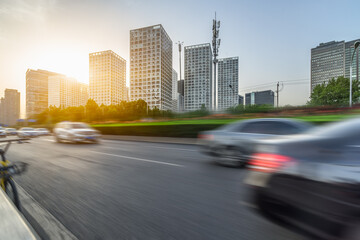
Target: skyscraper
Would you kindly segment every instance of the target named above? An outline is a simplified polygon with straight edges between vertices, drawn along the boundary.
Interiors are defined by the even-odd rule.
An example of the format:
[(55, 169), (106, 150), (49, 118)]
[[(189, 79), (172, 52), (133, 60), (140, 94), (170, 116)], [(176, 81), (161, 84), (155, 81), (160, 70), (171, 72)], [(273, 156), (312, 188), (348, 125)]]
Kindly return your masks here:
[(85, 105), (87, 101), (88, 97), (88, 88), (87, 84), (77, 82), (76, 79), (64, 76), (65, 75), (57, 75), (53, 76), (49, 76), (48, 81), (48, 106), (67, 107)]
[(84, 83), (79, 83), (79, 105), (81, 106), (85, 106), (89, 98), (89, 85)]
[(230, 107), (237, 105), (239, 101), (238, 97), (239, 85), (239, 73), (238, 75), (239, 67), (239, 61), (238, 57), (233, 57), (231, 58), (224, 58), (218, 60), (218, 75), (217, 84), (218, 82), (217, 91), (218, 95), (217, 100), (218, 100), (217, 105), (217, 109), (224, 110)]
[(177, 84), (178, 96), (178, 110), (179, 112), (183, 112), (184, 110), (184, 79), (180, 79)]
[(48, 76), (62, 75), (61, 74), (43, 70), (36, 70), (28, 69), (26, 73), (26, 114), (27, 118), (31, 117), (35, 114), (39, 114), (48, 108)]
[(5, 92), (4, 98), (1, 99), (0, 104), (0, 123), (8, 125), (15, 125), (17, 121), (20, 117), (20, 92), (14, 89), (6, 89)]
[(90, 97), (99, 105), (103, 104), (106, 105), (117, 104), (121, 101), (126, 99), (126, 61), (121, 57), (112, 51), (108, 50), (104, 51), (92, 53), (89, 54), (89, 83)]
[(262, 91), (247, 93), (245, 95), (245, 104), (248, 105), (269, 105), (274, 106), (274, 92), (271, 90), (265, 90), (267, 91)]
[(130, 31), (130, 82), (131, 100), (143, 99), (152, 108), (156, 107), (162, 110), (171, 110), (172, 106), (172, 41), (161, 24), (152, 26), (136, 29)]
[[(319, 84), (326, 83), (333, 78), (338, 78), (336, 77), (343, 76), (349, 78), (350, 72), (351, 57), (353, 53), (353, 48), (354, 42), (360, 40), (354, 40), (349, 42), (341, 41), (333, 41), (325, 43), (321, 43), (315, 48), (311, 48), (311, 92), (315, 86)], [(353, 79), (355, 79), (358, 74), (357, 64), (360, 57), (357, 51), (352, 63), (353, 65)]]
[(176, 112), (180, 111), (179, 110), (178, 101), (179, 97), (178, 88), (178, 75), (177, 73), (173, 68), (172, 73), (172, 110)]
[(197, 110), (204, 106), (208, 109), (211, 109), (213, 106), (213, 100), (212, 96), (213, 92), (212, 84), (212, 54), (211, 47), (209, 43), (194, 45), (185, 47), (185, 63), (184, 92), (184, 111), (190, 111)]

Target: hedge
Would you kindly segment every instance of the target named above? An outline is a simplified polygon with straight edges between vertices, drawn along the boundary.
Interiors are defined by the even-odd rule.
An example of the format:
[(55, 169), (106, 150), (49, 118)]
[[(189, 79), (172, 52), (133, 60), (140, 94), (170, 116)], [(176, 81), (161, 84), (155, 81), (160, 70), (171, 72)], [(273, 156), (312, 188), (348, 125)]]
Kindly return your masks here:
[(102, 134), (117, 135), (147, 136), (171, 137), (196, 138), (198, 133), (202, 131), (212, 130), (221, 126), (223, 124), (197, 124), (191, 125), (188, 124), (184, 125), (163, 125), (141, 126), (119, 126), (115, 127), (107, 126), (98, 127), (94, 126), (95, 129), (99, 130)]
[[(218, 128), (224, 124), (185, 124), (183, 125), (180, 124), (176, 125), (158, 125), (136, 126), (92, 126), (103, 134), (108, 135), (120, 135), (143, 136), (168, 137), (196, 138), (199, 132), (203, 131), (212, 130)], [(313, 124), (319, 124), (328, 123), (328, 121), (317, 121)]]

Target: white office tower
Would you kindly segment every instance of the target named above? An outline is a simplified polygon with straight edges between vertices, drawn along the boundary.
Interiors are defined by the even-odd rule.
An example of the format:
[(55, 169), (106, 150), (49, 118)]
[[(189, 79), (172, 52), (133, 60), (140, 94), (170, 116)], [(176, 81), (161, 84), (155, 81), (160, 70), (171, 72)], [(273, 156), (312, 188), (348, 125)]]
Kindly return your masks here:
[(238, 57), (233, 57), (229, 58), (223, 58), (218, 60), (218, 66), (217, 91), (218, 95), (217, 100), (217, 110), (225, 110), (230, 107), (233, 107), (239, 104), (239, 92), (239, 61)]
[(184, 111), (192, 111), (200, 109), (203, 106), (208, 109), (212, 109), (213, 104), (212, 103), (213, 86), (212, 79), (212, 53), (210, 43), (205, 43), (207, 44), (202, 44), (190, 46), (185, 46), (185, 66), (184, 89)]
[(130, 90), (131, 100), (144, 99), (150, 108), (157, 108), (161, 110), (172, 110), (172, 61), (172, 41), (161, 24), (152, 26), (136, 29), (130, 31)]
[(104, 104), (105, 105), (118, 104), (122, 101), (126, 101), (126, 61), (121, 57), (117, 54), (110, 50), (92, 53), (89, 54), (89, 82), (90, 98), (94, 100), (98, 105)]

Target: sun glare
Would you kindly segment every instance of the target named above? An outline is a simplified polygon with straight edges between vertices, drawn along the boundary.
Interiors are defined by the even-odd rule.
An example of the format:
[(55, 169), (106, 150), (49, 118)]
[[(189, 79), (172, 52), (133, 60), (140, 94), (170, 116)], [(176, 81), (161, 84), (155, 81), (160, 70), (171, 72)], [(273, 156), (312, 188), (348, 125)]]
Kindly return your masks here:
[(60, 73), (65, 74), (66, 76), (75, 78), (78, 82), (88, 83), (89, 76), (88, 55), (87, 51), (82, 52), (75, 48), (70, 48), (48, 47), (50, 46), (43, 48), (43, 49), (38, 56), (37, 66), (36, 67), (40, 69), (43, 69)]

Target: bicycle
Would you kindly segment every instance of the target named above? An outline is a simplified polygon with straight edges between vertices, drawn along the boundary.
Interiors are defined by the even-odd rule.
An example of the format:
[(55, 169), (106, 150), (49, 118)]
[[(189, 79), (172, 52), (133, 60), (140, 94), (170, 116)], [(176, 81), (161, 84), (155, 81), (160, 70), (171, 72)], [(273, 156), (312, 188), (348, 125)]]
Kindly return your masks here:
[(17, 189), (15, 183), (12, 178), (13, 175), (20, 174), (27, 170), (27, 163), (21, 162), (12, 163), (12, 164), (6, 159), (5, 155), (9, 148), (12, 142), (24, 143), (22, 142), (29, 139), (21, 138), (17, 138), (19, 139), (1, 140), (0, 139), (0, 143), (7, 143), (4, 149), (0, 149), (1, 162), (0, 169), (0, 186), (13, 202), (19, 211), (21, 211), (20, 201)]

